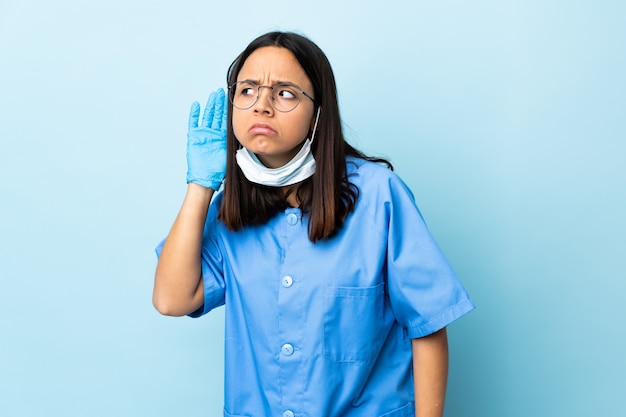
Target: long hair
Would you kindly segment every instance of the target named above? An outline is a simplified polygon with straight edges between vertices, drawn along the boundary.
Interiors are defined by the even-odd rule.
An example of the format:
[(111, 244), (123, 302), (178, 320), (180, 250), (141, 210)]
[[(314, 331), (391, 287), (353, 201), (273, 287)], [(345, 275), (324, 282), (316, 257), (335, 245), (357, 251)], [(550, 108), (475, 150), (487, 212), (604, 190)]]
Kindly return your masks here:
[[(313, 242), (329, 238), (336, 234), (343, 225), (347, 217), (355, 208), (359, 194), (357, 187), (350, 182), (347, 175), (346, 156), (353, 156), (384, 163), (392, 169), (391, 164), (383, 159), (368, 157), (348, 144), (344, 139), (339, 111), (335, 78), (330, 64), (326, 56), (318, 46), (306, 37), (290, 32), (270, 32), (255, 39), (231, 64), (227, 73), (227, 82), (229, 86), (234, 84), (247, 58), (258, 48), (270, 46), (285, 48), (293, 54), (312, 83), (316, 107), (321, 108), (317, 130), (312, 145), (312, 152), (316, 162), (315, 173), (308, 179), (291, 187), (288, 192), (295, 192), (301, 208), (309, 216), (308, 225), (309, 239)], [(246, 179), (237, 164), (235, 155), (240, 146), (232, 127), (232, 101), (228, 101), (227, 162), (223, 196), (218, 217), (230, 230), (236, 231), (246, 226), (263, 224), (289, 206), (280, 188), (255, 184)]]

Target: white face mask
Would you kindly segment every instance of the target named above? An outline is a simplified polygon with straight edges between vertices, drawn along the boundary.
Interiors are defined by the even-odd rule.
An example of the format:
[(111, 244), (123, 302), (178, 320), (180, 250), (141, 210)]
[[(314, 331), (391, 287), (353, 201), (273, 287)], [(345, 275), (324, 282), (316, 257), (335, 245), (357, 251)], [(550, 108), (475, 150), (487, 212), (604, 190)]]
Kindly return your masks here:
[(311, 151), (311, 145), (315, 135), (320, 112), (320, 108), (318, 107), (316, 118), (311, 139), (306, 139), (301, 149), (288, 163), (281, 167), (277, 168), (269, 168), (262, 164), (262, 163), (254, 153), (243, 147), (236, 152), (236, 159), (238, 164), (246, 178), (250, 181), (262, 185), (278, 187), (290, 185), (300, 182), (312, 176), (315, 171), (316, 164)]

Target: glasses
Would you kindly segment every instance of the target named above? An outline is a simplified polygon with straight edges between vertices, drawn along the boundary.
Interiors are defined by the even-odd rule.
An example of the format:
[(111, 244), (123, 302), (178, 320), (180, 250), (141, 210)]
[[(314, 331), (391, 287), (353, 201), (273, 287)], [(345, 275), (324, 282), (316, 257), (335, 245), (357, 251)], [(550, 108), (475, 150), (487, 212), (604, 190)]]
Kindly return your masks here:
[(273, 86), (262, 86), (250, 81), (238, 81), (229, 87), (229, 98), (234, 107), (241, 110), (245, 110), (250, 108), (255, 105), (259, 98), (261, 88), (267, 88), (271, 89), (270, 101), (273, 108), (280, 112), (289, 112), (295, 109), (301, 101), (302, 96), (305, 96), (315, 103), (315, 100), (308, 94), (300, 89), (297, 85), (290, 83), (280, 83)]

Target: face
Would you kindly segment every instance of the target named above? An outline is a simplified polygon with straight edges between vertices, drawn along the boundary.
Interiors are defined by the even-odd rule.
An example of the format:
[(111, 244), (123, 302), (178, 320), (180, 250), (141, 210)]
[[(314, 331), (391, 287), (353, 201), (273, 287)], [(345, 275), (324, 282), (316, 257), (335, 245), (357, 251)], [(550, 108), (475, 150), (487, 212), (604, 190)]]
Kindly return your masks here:
[[(242, 146), (255, 153), (261, 162), (268, 167), (273, 168), (281, 167), (291, 160), (297, 153), (312, 127), (314, 115), (314, 102), (303, 95), (296, 109), (285, 113), (277, 111), (271, 104), (271, 88), (260, 88), (258, 101), (250, 108), (243, 110), (233, 107), (232, 119), (234, 134)], [(286, 82), (295, 84), (308, 94), (313, 96), (313, 87), (308, 77), (292, 53), (285, 48), (271, 46), (257, 49), (247, 58), (238, 75), (237, 81), (249, 80), (261, 86), (273, 86), (279, 83)]]

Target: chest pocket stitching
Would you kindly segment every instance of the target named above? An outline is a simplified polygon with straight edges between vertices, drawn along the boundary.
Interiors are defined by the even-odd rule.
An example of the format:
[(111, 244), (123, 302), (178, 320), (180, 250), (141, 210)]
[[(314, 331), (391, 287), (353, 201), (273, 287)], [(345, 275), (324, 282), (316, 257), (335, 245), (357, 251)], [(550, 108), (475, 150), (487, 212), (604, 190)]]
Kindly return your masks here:
[(362, 362), (371, 359), (374, 353), (380, 350), (383, 341), (382, 330), (383, 326), (384, 282), (375, 286), (367, 287), (328, 287), (325, 293), (324, 340), (324, 354), (327, 359), (336, 362)]

